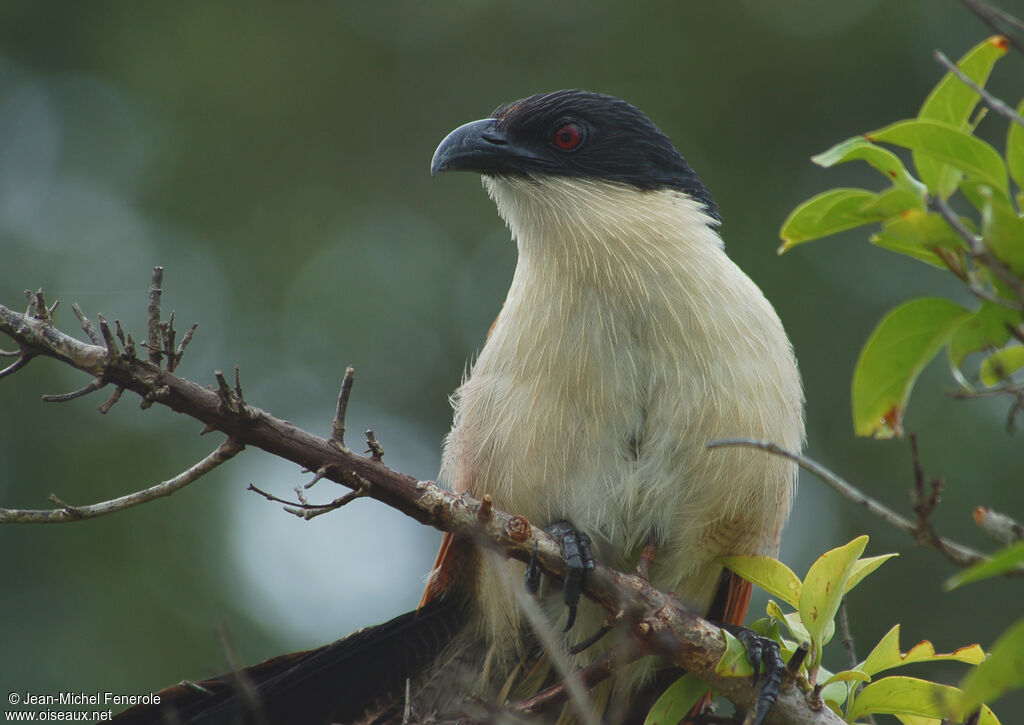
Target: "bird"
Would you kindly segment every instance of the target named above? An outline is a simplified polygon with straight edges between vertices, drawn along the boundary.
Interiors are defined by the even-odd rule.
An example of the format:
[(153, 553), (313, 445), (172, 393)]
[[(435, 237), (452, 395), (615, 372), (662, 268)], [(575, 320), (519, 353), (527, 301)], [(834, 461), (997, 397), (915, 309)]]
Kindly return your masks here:
[[(597, 660), (620, 640), (613, 634), (598, 640), (608, 614), (578, 594), (593, 559), (629, 572), (646, 549), (654, 554), (647, 574), (653, 587), (675, 592), (688, 607), (726, 626), (743, 625), (752, 585), (724, 569), (719, 559), (728, 555), (776, 555), (795, 491), (796, 467), (788, 460), (740, 448), (709, 450), (708, 443), (727, 438), (769, 439), (792, 451), (804, 444), (803, 390), (792, 346), (776, 312), (758, 287), (728, 256), (719, 231), (723, 220), (711, 195), (668, 136), (634, 105), (613, 96), (572, 88), (538, 94), (499, 107), (487, 117), (458, 126), (441, 141), (432, 158), (430, 173), (476, 172), (517, 247), (517, 262), (507, 297), (467, 375), (453, 396), (454, 422), (444, 444), (439, 482), (546, 528), (561, 541), (573, 568), (565, 584), (545, 580), (535, 596), (526, 591), (523, 563), (491, 557), (467, 537), (447, 533), (417, 610), (319, 649), (269, 661), (247, 672), (267, 722), (329, 723), (453, 722), (477, 707), (500, 723), (504, 704), (535, 693), (558, 678), (554, 648), (578, 667)], [(628, 722), (636, 718), (638, 695), (665, 686), (652, 657), (630, 664), (593, 694), (589, 715), (574, 702), (547, 716), (561, 722)], [(207, 694), (182, 694), (175, 723), (228, 722), (253, 703), (221, 680), (208, 683)]]

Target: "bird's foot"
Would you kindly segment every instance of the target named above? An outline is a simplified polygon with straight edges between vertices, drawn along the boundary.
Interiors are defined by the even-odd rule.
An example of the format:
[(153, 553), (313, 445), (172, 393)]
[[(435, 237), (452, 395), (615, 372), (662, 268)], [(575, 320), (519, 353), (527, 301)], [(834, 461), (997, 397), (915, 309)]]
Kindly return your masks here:
[[(595, 568), (595, 561), (592, 553), (590, 536), (576, 529), (569, 521), (559, 520), (546, 527), (546, 531), (557, 539), (566, 559), (568, 568), (564, 584), (564, 601), (568, 609), (568, 618), (564, 631), (569, 631), (575, 622), (578, 603), (581, 596), (587, 572)], [(538, 591), (541, 573), (536, 564), (536, 546), (526, 570), (526, 589), (533, 595)]]
[(761, 678), (762, 664), (764, 671), (764, 677), (754, 706), (755, 710), (754, 725), (761, 725), (777, 699), (786, 668), (778, 643), (771, 639), (760, 635), (747, 627), (725, 624), (721, 626), (735, 636), (745, 648), (748, 660), (754, 669), (753, 682), (755, 686)]

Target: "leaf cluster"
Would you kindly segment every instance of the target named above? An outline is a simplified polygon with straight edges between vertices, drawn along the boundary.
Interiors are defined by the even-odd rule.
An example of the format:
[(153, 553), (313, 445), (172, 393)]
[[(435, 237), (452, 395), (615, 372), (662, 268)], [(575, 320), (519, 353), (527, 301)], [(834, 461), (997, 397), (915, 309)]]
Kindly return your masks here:
[[(940, 297), (915, 298), (890, 311), (879, 323), (859, 354), (852, 387), (854, 427), (857, 435), (887, 438), (903, 434), (901, 424), (914, 383), (922, 369), (945, 347), (953, 375), (966, 395), (1001, 390), (1020, 400), (1022, 389), (1012, 376), (1024, 366), (1024, 335), (1021, 325), (1024, 308), (1024, 219), (1020, 212), (1024, 199), (1024, 127), (1018, 121), (1024, 102), (1019, 103), (1016, 120), (1010, 119), (1003, 153), (974, 134), (986, 111), (980, 94), (950, 70), (928, 96), (916, 117), (843, 141), (812, 159), (823, 168), (854, 160), (865, 161), (890, 183), (880, 191), (842, 187), (821, 193), (798, 206), (782, 225), (780, 254), (806, 242), (860, 226), (880, 224), (869, 240), (877, 246), (953, 273), (980, 302), (974, 310)], [(956, 65), (964, 77), (982, 89), (997, 61), (1007, 52), (1007, 39), (995, 35), (969, 51)], [(909, 150), (913, 171), (889, 147)], [(969, 356), (983, 354), (975, 369), (964, 366)], [(953, 211), (953, 205), (968, 210), (963, 216)]]
[[(851, 723), (876, 714), (894, 715), (905, 725), (938, 725), (946, 718), (964, 719), (965, 715), (978, 710), (978, 725), (998, 725), (999, 720), (983, 701), (993, 699), (1021, 682), (1024, 626), (1018, 625), (999, 641), (988, 656), (976, 643), (948, 653), (937, 653), (931, 643), (923, 640), (904, 653), (899, 643), (900, 626), (895, 624), (864, 658), (849, 669), (833, 673), (821, 665), (823, 648), (835, 637), (837, 613), (844, 598), (871, 573), (897, 554), (863, 557), (869, 537), (863, 536), (824, 554), (811, 565), (803, 580), (784, 564), (769, 557), (733, 556), (720, 559), (724, 566), (757, 585), (793, 610), (788, 612), (773, 598), (766, 606), (767, 617), (752, 623), (753, 630), (778, 642), (785, 659), (791, 660), (803, 644), (810, 651), (800, 667), (798, 683), (809, 692), (816, 692), (825, 705)], [(652, 709), (646, 723), (678, 722), (707, 691), (707, 686), (688, 674), (666, 691)], [(958, 688), (915, 677), (878, 674), (913, 664), (953, 660), (973, 666)], [(728, 647), (717, 668), (720, 675), (748, 677), (753, 674), (744, 646), (727, 632)]]

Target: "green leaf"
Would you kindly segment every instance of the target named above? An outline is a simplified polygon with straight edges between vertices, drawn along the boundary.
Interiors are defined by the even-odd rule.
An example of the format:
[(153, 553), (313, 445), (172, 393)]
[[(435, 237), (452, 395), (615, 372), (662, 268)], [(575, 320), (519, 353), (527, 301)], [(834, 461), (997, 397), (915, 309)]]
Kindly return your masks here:
[(809, 569), (801, 589), (798, 608), (801, 621), (811, 637), (812, 651), (812, 667), (820, 663), (821, 649), (829, 640), (834, 632), (834, 620), (851, 574), (868, 541), (868, 536), (860, 536), (844, 546), (828, 551), (816, 560)]
[(947, 269), (947, 267), (939, 256), (928, 248), (921, 246), (919, 242), (911, 242), (883, 231), (869, 236), (869, 242), (883, 249), (916, 259), (940, 269)]
[(1021, 321), (1021, 314), (996, 303), (983, 302), (980, 308), (961, 322), (957, 327), (950, 341), (949, 358), (952, 365), (959, 368), (968, 355), (990, 348), (999, 348), (1011, 338), (1007, 325), (1019, 325)]
[(962, 683), (962, 694), (955, 712), (965, 714), (972, 711), (983, 702), (992, 702), (1011, 690), (1024, 686), (1024, 620), (1020, 620), (1002, 635), (991, 648), (989, 658), (967, 675)]
[(972, 566), (948, 579), (943, 587), (948, 591), (966, 584), (998, 576), (1017, 568), (1024, 564), (1024, 540), (1001, 550), (988, 559)]
[(799, 599), (801, 583), (797, 575), (784, 564), (769, 557), (738, 555), (716, 559), (720, 563), (746, 580), (758, 586), (768, 593), (781, 599), (795, 608)]
[(647, 715), (644, 725), (675, 725), (682, 720), (697, 703), (703, 695), (710, 691), (707, 685), (690, 673), (684, 675), (669, 687), (657, 700)]
[[(963, 130), (968, 130), (969, 119), (979, 100), (979, 95), (949, 71), (924, 101), (917, 119), (936, 121)], [(984, 86), (995, 62), (1007, 52), (1007, 41), (999, 36), (994, 36), (972, 48), (957, 64), (964, 73), (979, 85)], [(914, 163), (923, 181), (933, 190), (938, 189), (944, 199), (956, 189), (960, 174), (940, 161), (915, 151)]]
[(854, 426), (856, 435), (883, 438), (902, 435), (901, 421), (911, 389), (920, 372), (950, 338), (956, 327), (970, 312), (957, 304), (941, 298), (919, 298), (901, 305), (886, 315), (875, 329), (862, 350), (855, 369), (852, 391)]
[(847, 670), (836, 673), (831, 676), (824, 682), (824, 687), (834, 682), (871, 682), (871, 677), (862, 671), (856, 670)]
[[(911, 120), (898, 122), (867, 135), (870, 140), (884, 142), (904, 147), (946, 163), (975, 179), (990, 185), (1005, 193), (1009, 193), (1006, 168), (1000, 155), (992, 146), (966, 132), (939, 122), (928, 120)], [(958, 177), (950, 189), (939, 185), (940, 180), (924, 178), (930, 191), (945, 198), (949, 196), (959, 182)]]
[(766, 609), (768, 615), (784, 625), (787, 629), (791, 637), (800, 642), (811, 643), (811, 637), (801, 621), (798, 612), (784, 613), (779, 606), (774, 600), (769, 600)]
[(1024, 346), (1014, 346), (997, 351), (983, 361), (980, 370), (980, 380), (987, 386), (992, 387), (1000, 384), (1011, 377), (1019, 369), (1024, 366)]
[(1024, 274), (1024, 219), (1018, 216), (1006, 196), (987, 188), (982, 193), (986, 197), (982, 210), (982, 233), (985, 243), (990, 247), (997, 257), (1006, 263), (1016, 275)]
[[(976, 105), (980, 99), (978, 94), (966, 85), (951, 72), (947, 72), (938, 85), (931, 91), (921, 107), (918, 118), (938, 121), (958, 127), (965, 127)], [(1008, 47), (1006, 39), (998, 35), (989, 38), (975, 46), (958, 61), (957, 65), (961, 71), (979, 85), (984, 86), (996, 61), (1006, 54)]]
[(913, 715), (901, 714), (896, 716), (902, 725), (941, 725), (942, 721), (940, 718), (935, 718)]
[(900, 625), (896, 624), (873, 649), (866, 659), (857, 668), (872, 676), (884, 670), (920, 662), (943, 661), (957, 661), (976, 665), (985, 660), (985, 653), (977, 644), (963, 647), (946, 654), (937, 654), (932, 644), (926, 640), (919, 643), (905, 653), (901, 652), (899, 643)]
[(854, 588), (858, 584), (867, 576), (873, 572), (886, 561), (900, 555), (897, 553), (890, 553), (890, 554), (858, 559), (855, 563), (845, 588), (844, 595)]
[(716, 667), (716, 673), (728, 677), (746, 677), (753, 675), (753, 668), (749, 660), (745, 646), (734, 636), (727, 631), (722, 630), (726, 640), (726, 649)]
[(874, 244), (921, 260), (946, 270), (946, 265), (933, 250), (938, 247), (950, 249), (961, 249), (965, 244), (960, 237), (939, 214), (916, 209), (908, 209), (886, 220), (883, 225), (882, 232), (873, 236), (871, 240)]
[[(1024, 189), (1024, 128), (1018, 124), (1010, 122), (1006, 145), (1006, 159), (1010, 174), (1019, 188)], [(1023, 99), (1016, 109), (1018, 115), (1024, 116), (1024, 101)]]
[(865, 686), (860, 692), (846, 718), (850, 722), (866, 715), (874, 713), (915, 715), (941, 718), (947, 713), (948, 703), (956, 702), (960, 694), (956, 688), (920, 679), (900, 676), (892, 676), (875, 681)]
[(887, 219), (898, 216), (902, 213), (912, 210), (924, 212), (925, 204), (921, 197), (906, 189), (893, 187), (879, 194), (876, 199), (864, 205), (860, 210), (863, 215)]
[(846, 682), (834, 682), (822, 689), (821, 696), (825, 703), (838, 714), (841, 714), (842, 707), (848, 702), (851, 690), (851, 684)]
[(846, 140), (813, 157), (812, 162), (827, 168), (837, 164), (855, 160), (863, 160), (894, 182), (899, 189), (911, 192), (919, 199), (924, 200), (926, 187), (909, 173), (901, 160), (890, 151), (874, 144), (862, 136), (857, 136)]
[(779, 234), (783, 242), (778, 251), (782, 253), (799, 244), (879, 220), (879, 216), (865, 216), (860, 210), (864, 205), (874, 201), (878, 195), (865, 189), (847, 188), (838, 188), (821, 193), (798, 206), (785, 221)]

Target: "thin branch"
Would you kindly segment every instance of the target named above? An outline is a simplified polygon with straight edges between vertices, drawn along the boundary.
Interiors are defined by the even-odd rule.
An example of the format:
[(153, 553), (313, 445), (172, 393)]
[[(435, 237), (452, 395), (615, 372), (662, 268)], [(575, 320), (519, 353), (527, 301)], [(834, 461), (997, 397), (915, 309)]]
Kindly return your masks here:
[(845, 597), (841, 600), (838, 612), (840, 629), (842, 636), (842, 643), (848, 657), (851, 668), (855, 668), (859, 661), (856, 655), (855, 644), (849, 624)]
[[(641, 653), (635, 650), (631, 652), (620, 652), (614, 646), (598, 660), (585, 667), (576, 670), (571, 676), (576, 682), (588, 690), (612, 675), (616, 669), (634, 661)], [(563, 680), (533, 696), (520, 700), (511, 706), (511, 711), (531, 715), (545, 712), (554, 706), (565, 702), (569, 696), (569, 684), (567, 680)]]
[(1024, 284), (1003, 261), (994, 255), (984, 242), (969, 230), (950, 207), (944, 199), (936, 195), (929, 198), (928, 205), (939, 212), (952, 229), (966, 242), (972, 257), (982, 264), (1011, 288), (1017, 296), (1018, 301), (1011, 309), (1024, 312)]
[(61, 507), (53, 510), (0, 509), (0, 523), (62, 523), (101, 516), (134, 507), (161, 497), (165, 497), (194, 482), (231, 458), (244, 448), (243, 444), (232, 438), (228, 438), (217, 449), (193, 466), (173, 478), (146, 489), (139, 491), (108, 501), (82, 506), (72, 506), (64, 503), (51, 494), (51, 498)]
[(85, 386), (75, 391), (63, 394), (47, 394), (42, 396), (42, 402), (67, 402), (84, 396), (103, 388), (106, 384), (101, 378), (96, 377)]
[[(752, 439), (727, 439), (708, 443), (707, 448), (734, 446), (756, 448), (792, 460), (805, 470), (816, 476), (846, 498), (900, 530), (911, 535), (920, 543), (918, 527), (911, 521), (867, 495), (817, 462), (800, 454), (789, 451), (772, 442)], [(979, 552), (937, 535), (935, 542), (928, 542), (954, 563), (961, 566), (968, 566), (988, 558)]]
[(295, 502), (286, 500), (262, 490), (251, 483), (247, 489), (256, 493), (272, 502), (283, 504), (285, 511), (300, 518), (309, 520), (325, 513), (336, 510), (346, 505), (355, 499), (367, 496), (366, 489), (358, 488), (326, 504), (312, 504), (305, 500), (299, 489), (295, 490), (301, 501)]
[(1024, 117), (1020, 116), (1016, 111), (1001, 100), (995, 97), (965, 74), (957, 65), (953, 63), (939, 50), (934, 50), (934, 58), (972, 90), (979, 94), (984, 103), (995, 112), (1019, 125), (1024, 126)]
[(33, 357), (33, 355), (24, 349), (19, 351), (17, 359), (7, 367), (0, 371), (0, 378), (3, 378), (14, 373), (23, 368), (30, 362)]
[(1006, 37), (1009, 41), (1019, 52), (1024, 53), (1024, 43), (1010, 30), (1006, 26), (1019, 32), (1024, 29), (1024, 24), (1012, 15), (1003, 11), (980, 0), (962, 0), (962, 2), (984, 22), (997, 32)]
[(1007, 515), (993, 510), (987, 507), (979, 506), (974, 511), (972, 515), (977, 526), (992, 539), (1005, 546), (1011, 545), (1024, 539), (1024, 525)]

